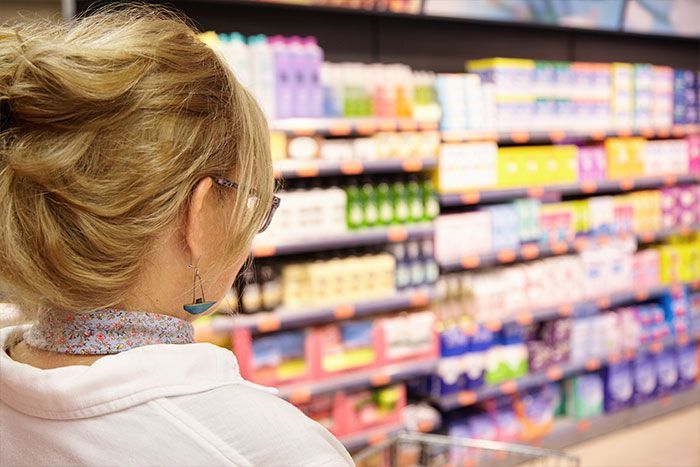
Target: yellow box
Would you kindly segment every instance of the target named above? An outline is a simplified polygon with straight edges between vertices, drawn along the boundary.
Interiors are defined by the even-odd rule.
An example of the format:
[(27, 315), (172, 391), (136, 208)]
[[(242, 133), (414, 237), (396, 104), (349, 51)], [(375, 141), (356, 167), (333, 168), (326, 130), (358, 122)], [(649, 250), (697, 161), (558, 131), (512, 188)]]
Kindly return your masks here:
[(613, 179), (636, 177), (642, 176), (644, 172), (643, 162), (641, 157), (646, 140), (643, 138), (608, 138), (605, 142), (605, 147), (607, 155), (607, 164), (608, 178)]

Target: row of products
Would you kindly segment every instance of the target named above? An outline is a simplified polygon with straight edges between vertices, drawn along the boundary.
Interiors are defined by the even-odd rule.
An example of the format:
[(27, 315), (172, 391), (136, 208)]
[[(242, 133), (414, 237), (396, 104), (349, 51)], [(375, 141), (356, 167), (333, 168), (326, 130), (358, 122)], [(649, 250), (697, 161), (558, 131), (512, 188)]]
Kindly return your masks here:
[(419, 14), (421, 11), (421, 0), (327, 0), (303, 0), (301, 3), (300, 0), (263, 0), (269, 2), (298, 4), (300, 3), (317, 6), (336, 7), (355, 9), (411, 14)]
[[(325, 138), (306, 136), (299, 136), (287, 139), (284, 133), (273, 135), (273, 158), (277, 161), (287, 159), (295, 161), (318, 160), (337, 162), (354, 161), (399, 160), (414, 158), (430, 158), (436, 156), (440, 147), (441, 139), (439, 132), (433, 131), (410, 132), (379, 132), (369, 137), (359, 137), (351, 139)], [(284, 163), (277, 163), (279, 167), (284, 167)]]
[(336, 180), (332, 179), (322, 184), (320, 180), (315, 180), (311, 185), (300, 183), (296, 189), (289, 189), (278, 194), (282, 201), (274, 219), (268, 229), (263, 233), (256, 237), (256, 244), (282, 244), (308, 240), (330, 238), (335, 235), (369, 228), (411, 224), (433, 221), (439, 215), (439, 203), (431, 179), (416, 175), (404, 177), (396, 176), (389, 178), (351, 178), (342, 185)]
[(671, 140), (646, 140), (638, 137), (622, 138), (608, 138), (603, 145), (576, 146), (572, 145), (544, 146), (521, 146), (499, 147), (493, 142), (444, 143), (439, 150), (438, 169), (435, 174), (436, 185), (439, 193), (457, 193), (472, 189), (482, 189), (537, 186), (611, 180), (649, 176), (678, 175), (700, 172), (700, 135), (692, 135), (685, 139)]
[[(435, 223), (436, 259), (441, 263), (449, 263), (467, 256), (493, 253), (506, 249), (514, 249), (531, 242), (549, 245), (559, 242), (571, 242), (579, 235), (608, 235), (641, 234), (679, 228), (693, 229), (700, 224), (700, 185), (685, 185), (655, 190), (638, 191), (622, 195), (593, 197), (581, 200), (553, 203), (544, 203), (531, 199), (518, 200), (510, 204), (488, 206), (473, 211), (439, 216)], [(469, 242), (461, 241), (460, 236), (469, 233)]]
[(314, 397), (308, 402), (296, 406), (310, 418), (318, 422), (332, 433), (336, 437), (343, 437), (383, 427), (392, 427), (401, 423), (403, 410), (406, 406), (406, 388), (402, 384), (349, 392), (341, 391), (330, 394), (325, 394)]
[(442, 74), (437, 76), (436, 87), (442, 111), (441, 129), (446, 130), (466, 130), (489, 131), (571, 129), (624, 129), (669, 128), (674, 124), (698, 123), (698, 74), (693, 71), (643, 64), (608, 63), (557, 62), (522, 59), (494, 58), (468, 61), (466, 67), (470, 74)]
[(400, 290), (418, 288), (433, 284), (438, 280), (439, 270), (434, 258), (432, 239), (391, 244), (384, 250), (371, 249), (340, 252), (329, 254), (317, 254), (312, 262), (306, 259), (295, 262), (260, 261), (260, 266), (245, 272), (237, 282), (224, 303), (229, 312), (239, 311), (248, 314), (281, 309), (297, 313), (307, 308), (355, 303), (362, 301), (390, 297)]
[(437, 356), (437, 337), (433, 330), (435, 315), (429, 311), (420, 311), (405, 314), (389, 315), (372, 319), (347, 321), (308, 328), (255, 336), (246, 335), (234, 336), (233, 347), (241, 368), (241, 374), (247, 379), (260, 384), (271, 385), (281, 385), (297, 382), (322, 380), (357, 371), (378, 368), (400, 362), (432, 359)]

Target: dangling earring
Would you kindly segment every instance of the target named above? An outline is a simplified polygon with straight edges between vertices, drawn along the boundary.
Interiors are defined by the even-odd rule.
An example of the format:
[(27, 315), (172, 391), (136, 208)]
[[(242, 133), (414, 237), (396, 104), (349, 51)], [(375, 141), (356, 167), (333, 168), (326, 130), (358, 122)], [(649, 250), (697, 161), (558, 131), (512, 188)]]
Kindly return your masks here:
[[(207, 311), (217, 302), (213, 301), (205, 301), (203, 286), (198, 267), (190, 265), (189, 267), (194, 269), (194, 275), (192, 292), (193, 296), (193, 300), (191, 304), (185, 304), (183, 307), (185, 311), (193, 315), (198, 315)], [(198, 281), (201, 295), (201, 298), (196, 298), (196, 291), (197, 283)]]

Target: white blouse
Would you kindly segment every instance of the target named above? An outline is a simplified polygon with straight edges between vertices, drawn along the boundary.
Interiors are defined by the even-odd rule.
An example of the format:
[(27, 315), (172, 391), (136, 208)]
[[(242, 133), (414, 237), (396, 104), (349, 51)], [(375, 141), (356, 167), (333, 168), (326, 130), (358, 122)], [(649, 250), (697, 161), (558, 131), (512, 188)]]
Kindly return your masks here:
[(353, 466), (353, 461), (341, 443), (326, 430), (292, 405), (276, 396), (276, 390), (245, 381), (240, 375), (236, 359), (230, 351), (210, 344), (156, 345), (137, 348), (99, 359), (90, 366), (80, 365), (44, 370), (13, 361), (6, 350), (16, 342), (16, 332), (26, 328), (8, 327), (0, 330), (0, 465), (4, 467), (49, 465), (140, 466)]

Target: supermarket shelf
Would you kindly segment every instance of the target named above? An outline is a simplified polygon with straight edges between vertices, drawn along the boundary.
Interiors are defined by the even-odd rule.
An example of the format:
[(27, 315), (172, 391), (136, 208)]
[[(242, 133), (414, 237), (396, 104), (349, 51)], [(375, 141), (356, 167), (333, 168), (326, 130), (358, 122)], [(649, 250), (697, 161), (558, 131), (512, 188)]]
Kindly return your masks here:
[(291, 118), (275, 120), (270, 123), (271, 131), (283, 132), (293, 136), (365, 136), (374, 134), (381, 131), (438, 131), (438, 121), (418, 121), (407, 118)]
[[(611, 362), (619, 361), (623, 356), (617, 355), (612, 355), (605, 359), (592, 358), (583, 363), (577, 363), (553, 366), (541, 373), (530, 374), (518, 379), (507, 381), (497, 385), (486, 386), (475, 391), (462, 391), (456, 394), (433, 399), (433, 402), (443, 410), (451, 410), (476, 404), (483, 401), (506, 395), (510, 395), (520, 391), (544, 385), (550, 382), (558, 381), (574, 375), (588, 371), (595, 371)], [(637, 350), (635, 353), (647, 351), (654, 353), (661, 351), (664, 347), (687, 343), (691, 339), (687, 337), (681, 338), (670, 337), (660, 342), (656, 342), (647, 347)], [(700, 337), (697, 333), (691, 337), (693, 341), (698, 340)], [(624, 356), (630, 360), (634, 357), (634, 353)]]
[(327, 380), (296, 384), (280, 388), (280, 396), (296, 404), (304, 403), (310, 401), (312, 397), (322, 394), (334, 392), (340, 390), (348, 390), (383, 386), (393, 383), (433, 373), (437, 366), (437, 359), (401, 363), (340, 376)]
[(255, 333), (263, 333), (272, 332), (284, 329), (295, 328), (341, 320), (374, 315), (386, 312), (397, 311), (424, 306), (434, 300), (436, 294), (432, 287), (423, 287), (415, 289), (398, 292), (390, 297), (351, 304), (344, 304), (314, 309), (294, 310), (280, 310), (249, 315), (240, 315), (233, 317), (222, 317), (211, 323), (215, 331), (229, 331), (235, 329), (248, 329)]
[(397, 424), (386, 427), (380, 427), (361, 433), (339, 438), (342, 443), (349, 452), (354, 452), (369, 446), (375, 445), (382, 442), (404, 430), (405, 428), (403, 424)]
[(552, 143), (559, 143), (571, 141), (601, 141), (607, 137), (622, 136), (641, 136), (649, 139), (656, 138), (682, 137), (700, 132), (700, 125), (692, 124), (676, 125), (670, 128), (659, 129), (655, 128), (647, 128), (635, 130), (624, 129), (612, 130), (571, 131), (563, 130), (537, 131), (485, 131), (465, 130), (441, 131), (443, 142), (459, 142), (481, 140), (491, 140), (503, 144)]
[(332, 237), (302, 241), (286, 244), (270, 245), (258, 244), (253, 246), (253, 255), (258, 258), (318, 251), (345, 248), (352, 248), (364, 246), (408, 241), (432, 236), (434, 232), (433, 223), (426, 223), (403, 226), (394, 226), (386, 228), (374, 228), (339, 234)]
[(414, 173), (435, 168), (438, 160), (434, 157), (414, 158), (365, 161), (347, 161), (339, 162), (320, 160), (301, 161), (287, 160), (278, 161), (274, 165), (274, 173), (276, 178), (291, 179), (327, 176), (374, 174), (387, 174)]
[[(547, 244), (529, 243), (522, 245), (517, 249), (504, 249), (497, 252), (492, 252), (479, 255), (472, 255), (466, 256), (456, 261), (445, 262), (440, 264), (441, 272), (448, 272), (475, 269), (538, 259), (581, 251), (592, 243), (605, 244), (616, 238), (625, 239), (629, 235), (624, 234), (620, 235), (580, 235), (574, 240), (566, 242), (556, 242)], [(677, 228), (665, 229), (658, 231), (653, 231), (636, 234), (637, 242), (642, 243), (650, 243), (657, 242), (678, 234), (684, 235), (700, 229), (700, 225), (694, 225)]]
[(541, 198), (545, 196), (550, 196), (605, 193), (616, 193), (630, 191), (636, 189), (650, 189), (681, 184), (694, 183), (700, 181), (700, 174), (686, 174), (682, 175), (672, 175), (653, 177), (646, 177), (589, 182), (520, 188), (473, 190), (457, 194), (440, 195), (440, 205), (446, 207), (475, 205), (481, 203), (488, 203), (503, 202), (521, 198)]
[(671, 394), (635, 407), (611, 414), (607, 414), (581, 420), (564, 420), (556, 422), (551, 433), (542, 440), (542, 447), (559, 450), (621, 429), (695, 405), (700, 403), (700, 384), (696, 385), (683, 391)]

